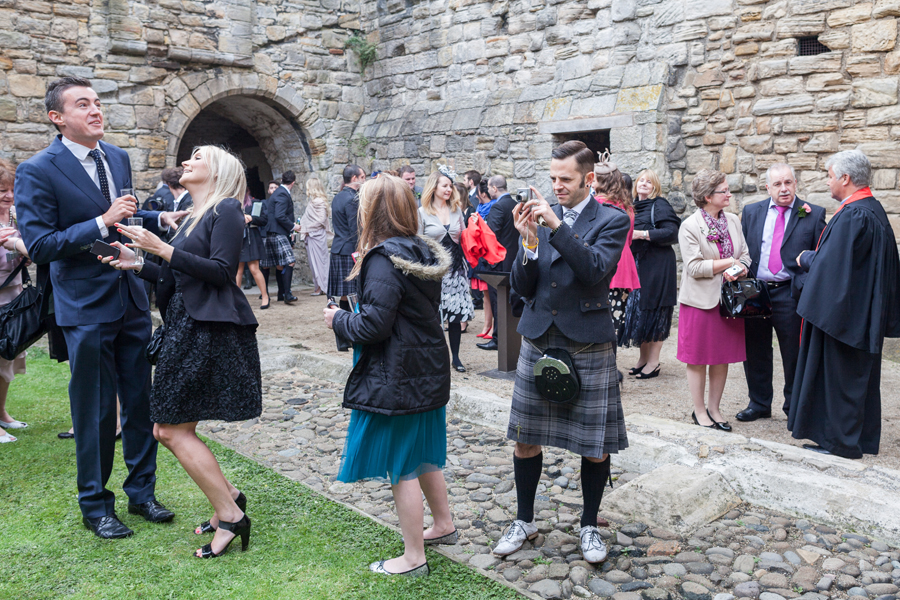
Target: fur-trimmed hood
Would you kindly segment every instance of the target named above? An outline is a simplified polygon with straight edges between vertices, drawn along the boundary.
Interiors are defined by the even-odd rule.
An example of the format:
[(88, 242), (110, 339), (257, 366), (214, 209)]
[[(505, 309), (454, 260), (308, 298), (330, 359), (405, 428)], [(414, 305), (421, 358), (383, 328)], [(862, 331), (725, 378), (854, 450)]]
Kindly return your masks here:
[(448, 251), (443, 248), (440, 243), (422, 236), (414, 237), (398, 237), (390, 238), (379, 244), (377, 248), (390, 259), (394, 267), (399, 270), (406, 276), (411, 276), (424, 281), (440, 281), (449, 270), (452, 263), (452, 259)]

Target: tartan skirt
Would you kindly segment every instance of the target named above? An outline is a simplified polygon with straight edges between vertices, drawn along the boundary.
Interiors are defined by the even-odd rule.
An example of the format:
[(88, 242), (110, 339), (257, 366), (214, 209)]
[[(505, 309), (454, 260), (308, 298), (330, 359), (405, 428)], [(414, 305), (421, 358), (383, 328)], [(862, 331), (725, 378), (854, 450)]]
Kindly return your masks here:
[(263, 268), (268, 268), (293, 264), (295, 260), (293, 249), (287, 237), (280, 234), (269, 234), (265, 239), (265, 254), (260, 260), (260, 266)]
[[(547, 332), (535, 340), (523, 339), (518, 362), (507, 435), (508, 439), (521, 443), (561, 448), (582, 456), (598, 458), (607, 453), (616, 453), (628, 447), (628, 443), (620, 392), (617, 379), (614, 343), (596, 344), (577, 354), (585, 345), (568, 339), (553, 325)], [(565, 349), (570, 353), (581, 384), (580, 396), (566, 404), (551, 403), (542, 397), (535, 386), (533, 367), (543, 354), (538, 348), (544, 350), (550, 347)]]
[(352, 255), (330, 254), (330, 260), (328, 276), (328, 285), (327, 296), (337, 299), (348, 294), (357, 294), (357, 286), (356, 279), (350, 281), (346, 281), (354, 265)]

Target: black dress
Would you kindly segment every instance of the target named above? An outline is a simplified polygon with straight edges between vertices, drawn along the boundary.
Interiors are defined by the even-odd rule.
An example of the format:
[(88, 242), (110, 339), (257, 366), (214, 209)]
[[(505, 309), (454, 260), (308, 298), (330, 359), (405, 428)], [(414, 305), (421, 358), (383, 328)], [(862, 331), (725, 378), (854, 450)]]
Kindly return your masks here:
[[(249, 262), (261, 260), (266, 254), (264, 239), (264, 234), (268, 219), (266, 203), (258, 200), (254, 200), (249, 207), (245, 208), (244, 213), (251, 216), (251, 222), (245, 225), (240, 256), (240, 262)], [(259, 204), (259, 216), (253, 216), (253, 207)]]
[(257, 323), (244, 294), (234, 284), (239, 255), (238, 241), (244, 228), (243, 210), (235, 199), (226, 199), (218, 206), (217, 211), (208, 211), (190, 235), (176, 235), (171, 244), (174, 249), (170, 262), (159, 265), (146, 263), (140, 274), (142, 278), (156, 280), (166, 328), (156, 367), (150, 398), (150, 417), (154, 423), (177, 424), (207, 420), (240, 421), (261, 415), (261, 374), (259, 353), (255, 334)]
[(677, 303), (677, 279), (676, 258), (673, 246), (677, 241), (681, 221), (665, 198), (659, 197), (635, 202), (634, 230), (649, 232), (650, 240), (634, 240), (631, 246), (641, 286), (630, 294), (626, 304), (623, 327), (619, 331), (619, 346), (638, 346), (644, 343), (663, 341), (669, 337), (674, 308)]

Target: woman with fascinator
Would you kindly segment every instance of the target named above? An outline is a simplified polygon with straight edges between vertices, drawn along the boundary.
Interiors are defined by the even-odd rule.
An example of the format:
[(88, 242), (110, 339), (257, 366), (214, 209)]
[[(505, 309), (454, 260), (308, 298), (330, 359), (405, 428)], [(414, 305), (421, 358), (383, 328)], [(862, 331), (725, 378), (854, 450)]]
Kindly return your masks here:
[(457, 372), (467, 371), (459, 359), (459, 353), (462, 324), (472, 319), (474, 315), (474, 307), (469, 290), (466, 264), (460, 244), (461, 233), (466, 227), (463, 211), (465, 207), (464, 200), (453, 185), (456, 173), (447, 166), (439, 165), (438, 170), (432, 173), (426, 182), (421, 198), (421, 206), (418, 210), (419, 214), (419, 234), (439, 242), (452, 255), (452, 267), (443, 277), (440, 310), (442, 320), (448, 322), (448, 334), (453, 366)]
[[(751, 260), (739, 217), (725, 210), (730, 204), (731, 195), (725, 174), (711, 169), (702, 169), (692, 180), (691, 186), (694, 202), (700, 209), (683, 221), (679, 233), (679, 242), (683, 260), (683, 271), (681, 279), (677, 359), (687, 364), (687, 376), (694, 409), (691, 416), (694, 423), (703, 427), (731, 431), (731, 427), (721, 415), (720, 406), (730, 363), (746, 361), (744, 324), (742, 320), (723, 317), (719, 311), (722, 280), (733, 281), (747, 276)], [(709, 382), (708, 397), (706, 393), (707, 370)], [(734, 275), (728, 270), (736, 266)]]

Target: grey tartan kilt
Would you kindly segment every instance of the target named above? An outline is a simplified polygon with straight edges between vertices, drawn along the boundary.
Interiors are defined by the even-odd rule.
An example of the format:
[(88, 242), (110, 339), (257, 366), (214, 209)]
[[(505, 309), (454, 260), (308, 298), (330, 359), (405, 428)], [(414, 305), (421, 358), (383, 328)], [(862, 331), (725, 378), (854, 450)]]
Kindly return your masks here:
[(265, 254), (260, 260), (260, 266), (263, 268), (269, 268), (277, 266), (284, 266), (289, 265), (295, 262), (294, 252), (289, 240), (286, 236), (279, 234), (269, 234), (265, 239)]
[(357, 283), (356, 279), (346, 281), (354, 265), (352, 255), (330, 254), (330, 258), (328, 280), (328, 287), (327, 292), (328, 296), (337, 299), (344, 296), (357, 293)]
[[(554, 325), (545, 334), (534, 340), (523, 339), (517, 367), (507, 435), (508, 439), (525, 444), (548, 446), (565, 449), (582, 456), (598, 458), (607, 453), (616, 453), (628, 447), (628, 443), (620, 392), (617, 379), (614, 343), (597, 344), (576, 355), (585, 344), (573, 342), (564, 336)], [(543, 350), (550, 347), (566, 349), (570, 353), (581, 384), (580, 396), (567, 404), (551, 403), (542, 397), (535, 386), (533, 368), (542, 355), (534, 346)]]

